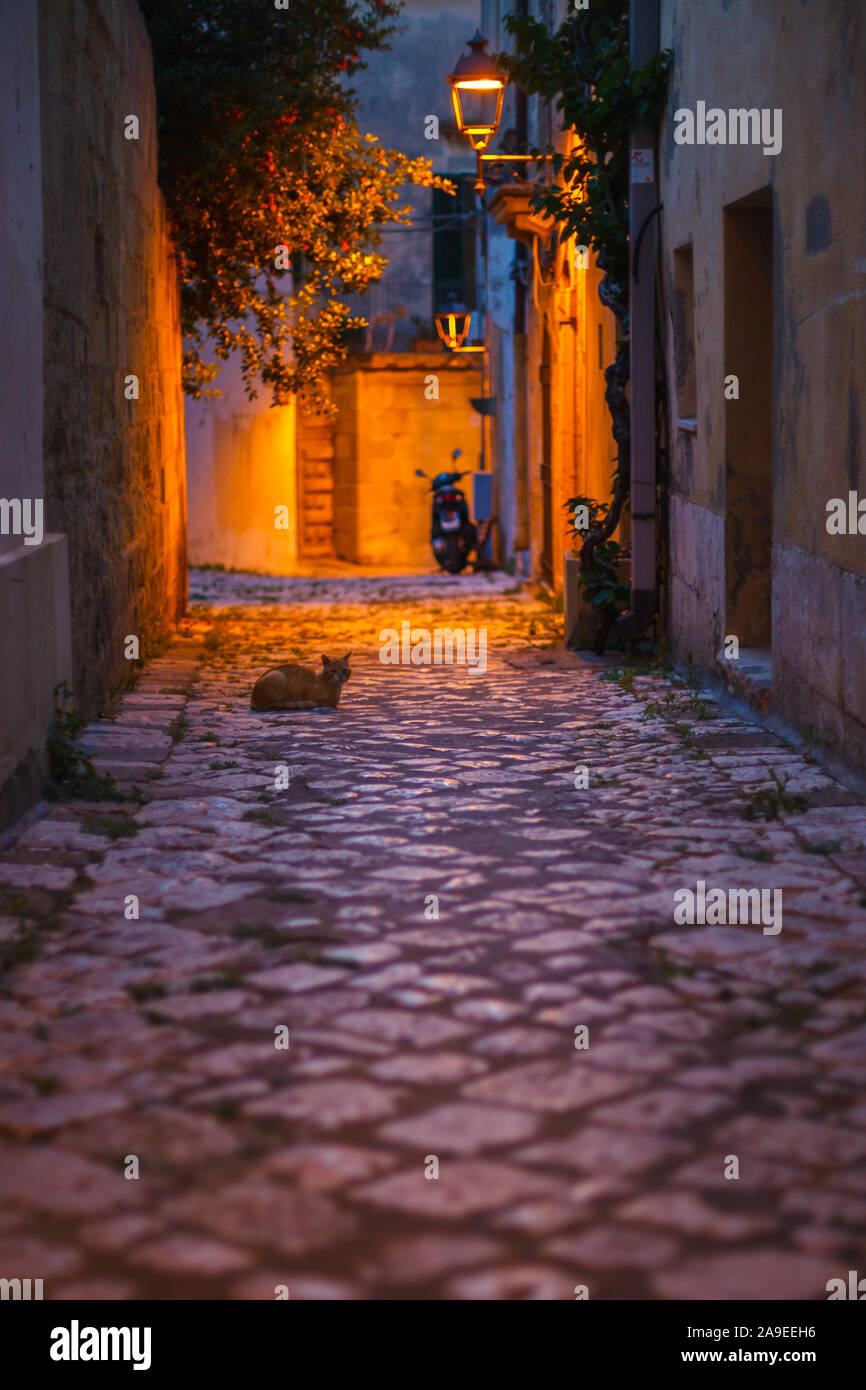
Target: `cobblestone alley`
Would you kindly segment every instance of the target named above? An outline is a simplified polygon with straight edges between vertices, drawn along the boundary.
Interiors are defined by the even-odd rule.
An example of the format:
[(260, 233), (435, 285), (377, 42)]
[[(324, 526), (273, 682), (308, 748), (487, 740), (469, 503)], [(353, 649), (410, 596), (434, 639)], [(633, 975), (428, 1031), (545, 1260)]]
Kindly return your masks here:
[[(44, 803), (0, 856), (0, 1173), (2, 1270), (45, 1277), (45, 1298), (264, 1298), (285, 1285), (292, 1299), (573, 1299), (578, 1285), (592, 1298), (826, 1298), (826, 1281), (863, 1265), (866, 1211), (866, 804), (781, 740), (654, 674), (619, 684), (562, 647), (551, 607), (521, 595), (506, 576), (457, 580), (272, 580), (200, 571), (191, 578), (193, 607), (179, 643), (145, 669), (112, 718), (88, 727), (84, 745), (130, 799)], [(353, 651), (352, 673), (339, 710), (257, 715), (248, 708), (253, 679), (270, 664)], [(378, 632), (404, 622), (488, 630), (488, 670), (380, 664)], [(725, 889), (781, 889), (783, 927), (676, 925), (674, 893), (704, 883)]]

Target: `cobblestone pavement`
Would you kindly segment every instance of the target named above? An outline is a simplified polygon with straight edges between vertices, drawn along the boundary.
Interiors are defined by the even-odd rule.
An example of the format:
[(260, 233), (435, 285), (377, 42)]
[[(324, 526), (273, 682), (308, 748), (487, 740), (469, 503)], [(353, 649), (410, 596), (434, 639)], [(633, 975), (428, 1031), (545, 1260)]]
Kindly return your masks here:
[[(648, 676), (628, 691), (556, 646), (558, 618), (505, 579), (279, 582), (200, 572), (190, 588), (206, 597), (169, 653), (147, 666), (115, 718), (89, 727), (86, 744), (131, 796), (127, 802), (53, 802), (0, 857), (2, 993), (0, 997), (0, 1276), (43, 1277), (46, 1298), (268, 1298), (283, 1284), (294, 1298), (572, 1299), (579, 1284), (594, 1298), (825, 1298), (826, 1280), (864, 1267), (866, 1216), (866, 805), (773, 735)], [(270, 662), (355, 651), (340, 711), (261, 715), (248, 710), (252, 680)], [(378, 632), (401, 623), (488, 628), (489, 670), (380, 665)], [(697, 886), (782, 889), (784, 927), (675, 925), (673, 894)], [(779, 818), (746, 820), (749, 802)], [(289, 789), (275, 790), (278, 767), (289, 768)]]

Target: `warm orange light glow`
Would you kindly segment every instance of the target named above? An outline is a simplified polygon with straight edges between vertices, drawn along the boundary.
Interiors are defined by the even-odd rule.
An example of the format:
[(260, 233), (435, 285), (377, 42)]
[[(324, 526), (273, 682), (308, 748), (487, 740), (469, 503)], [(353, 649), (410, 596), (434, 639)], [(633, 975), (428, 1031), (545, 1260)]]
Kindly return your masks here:
[(448, 78), (458, 130), (468, 138), (471, 146), (477, 153), (486, 149), (500, 123), (506, 79), (497, 72), (493, 60), (486, 52), (487, 41), (477, 32), (469, 42), (470, 53), (461, 56), (454, 71)]
[(452, 101), (458, 130), (467, 137), (473, 150), (479, 152), (486, 149), (498, 127), (501, 116), (504, 88), (496, 84), (474, 87), (487, 93), (496, 92), (495, 109), (482, 112), (477, 109), (480, 103), (489, 104), (491, 100), (490, 96), (470, 98), (471, 110), (464, 111), (460, 96), (460, 90), (471, 90), (468, 84), (462, 84), (452, 86)]
[(439, 335), (443, 342), (453, 351), (460, 350), (468, 335), (472, 315), (467, 311), (458, 310), (453, 312), (444, 312), (436, 315), (436, 324)]

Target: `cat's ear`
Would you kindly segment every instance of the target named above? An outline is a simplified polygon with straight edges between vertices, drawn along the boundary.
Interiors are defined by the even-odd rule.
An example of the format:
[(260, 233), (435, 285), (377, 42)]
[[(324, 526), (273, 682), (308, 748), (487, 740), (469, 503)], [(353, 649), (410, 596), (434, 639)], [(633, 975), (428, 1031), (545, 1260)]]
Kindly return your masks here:
[(326, 655), (322, 654), (321, 658), (323, 667), (328, 667), (331, 663), (330, 658)]
[(351, 657), (352, 653), (348, 652), (343, 659), (345, 661), (343, 662), (348, 662)]

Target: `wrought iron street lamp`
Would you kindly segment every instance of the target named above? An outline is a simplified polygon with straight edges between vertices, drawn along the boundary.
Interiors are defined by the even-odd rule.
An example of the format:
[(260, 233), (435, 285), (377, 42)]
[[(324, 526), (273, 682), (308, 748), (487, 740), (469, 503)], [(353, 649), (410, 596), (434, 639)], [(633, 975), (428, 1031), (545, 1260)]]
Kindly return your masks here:
[(471, 311), (458, 301), (453, 295), (436, 314), (435, 319), (438, 335), (445, 345), (453, 351), (461, 351), (468, 335), (471, 322)]
[[(500, 124), (507, 80), (496, 68), (492, 58), (486, 51), (488, 41), (477, 31), (468, 42), (469, 52), (461, 55), (452, 74), (448, 78), (458, 130), (465, 135), (476, 154), (477, 168), (475, 191), (484, 197), (483, 160), (492, 158), (485, 153)], [(480, 353), (482, 397), (472, 403), (482, 416), (481, 447), (481, 471), (485, 473), (487, 452), (485, 433), (485, 418), (492, 413), (493, 403), (487, 394), (485, 375), (487, 347), (486, 341), (480, 344), (466, 344), (471, 316), (463, 307), (452, 304), (436, 315), (437, 330), (444, 343), (453, 351)], [(485, 326), (487, 322), (486, 291), (487, 265), (485, 251), (485, 303), (483, 311)], [(483, 200), (479, 215), (483, 217)]]
[(440, 339), (453, 351), (480, 353), (482, 397), (472, 400), (472, 405), (481, 415), (481, 472), (485, 472), (487, 455), (486, 420), (494, 412), (495, 400), (487, 394), (486, 372), (487, 358), (488, 291), (487, 287), (488, 265), (486, 242), (484, 162), (491, 164), (491, 182), (501, 183), (508, 179), (508, 170), (533, 163), (537, 165), (549, 156), (507, 152), (493, 154), (485, 153), (500, 124), (507, 78), (498, 71), (491, 56), (486, 52), (488, 41), (477, 31), (468, 42), (469, 53), (461, 54), (453, 73), (448, 77), (458, 130), (465, 135), (476, 154), (477, 168), (475, 191), (482, 196), (476, 215), (476, 229), (482, 233), (482, 254), (484, 262), (484, 301), (481, 310), (485, 327), (485, 341), (480, 344), (466, 344), (471, 316), (462, 306), (448, 305), (435, 316)]
[(484, 185), (481, 170), (481, 157), (498, 129), (501, 117), (506, 78), (498, 72), (491, 57), (486, 51), (488, 41), (477, 31), (468, 42), (469, 52), (461, 55), (452, 74), (448, 78), (451, 89), (453, 107), (459, 131), (466, 136), (478, 158), (478, 176), (475, 190), (484, 192)]

